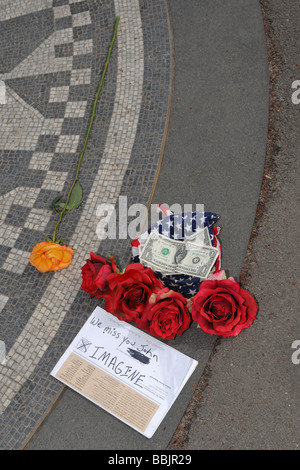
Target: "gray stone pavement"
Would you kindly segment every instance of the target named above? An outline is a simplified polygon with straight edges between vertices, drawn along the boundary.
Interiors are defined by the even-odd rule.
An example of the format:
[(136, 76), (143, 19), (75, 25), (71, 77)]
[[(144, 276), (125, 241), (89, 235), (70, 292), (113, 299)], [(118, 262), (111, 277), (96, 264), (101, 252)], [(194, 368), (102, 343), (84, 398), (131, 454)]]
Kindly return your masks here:
[[(281, 151), (274, 153), (282, 115), (273, 107), (276, 125), (271, 133), (269, 118), (269, 77), (266, 39), (259, 2), (243, 0), (218, 1), (186, 0), (183, 9), (180, 0), (171, 0), (167, 6), (163, 1), (105, 2), (97, 9), (95, 1), (26, 2), (29, 26), (43, 20), (49, 29), (31, 45), (31, 51), (11, 50), (6, 69), (1, 70), (0, 78), (8, 85), (10, 100), (37, 119), (38, 128), (25, 130), (22, 139), (10, 141), (11, 131), (3, 141), (3, 193), (7, 209), (2, 225), (4, 236), (1, 274), (6, 283), (26, 290), (26, 302), (7, 288), (1, 291), (1, 336), (6, 343), (11, 367), (0, 370), (4, 388), (0, 433), (0, 448), (55, 449), (143, 450), (297, 448), (299, 423), (296, 373), (298, 369), (291, 361), (291, 342), (297, 339), (296, 293), (299, 273), (296, 258), (296, 173), (290, 173), (290, 165), (296, 165), (296, 134), (291, 141), (288, 132), (289, 114), (297, 112), (288, 100), (284, 79), (273, 91), (284, 109), (283, 118), (286, 128), (280, 139)], [(115, 174), (107, 145), (116, 146), (113, 129), (123, 134), (122, 124), (114, 121), (113, 104), (128, 105), (127, 82), (122, 90), (122, 64), (132, 65), (135, 94), (130, 117), (132, 145), (128, 151), (128, 163), (108, 199), (117, 202), (118, 194), (128, 195), (129, 202), (149, 202), (153, 186), (152, 203), (204, 204), (205, 210), (218, 213), (220, 217), (223, 268), (231, 275), (241, 279), (258, 300), (260, 313), (254, 324), (235, 338), (219, 341), (192, 328), (171, 345), (200, 361), (199, 365), (152, 439), (145, 438), (68, 388), (63, 388), (49, 377), (49, 372), (95, 305), (78, 291), (78, 270), (82, 257), (74, 261), (69, 280), (66, 273), (56, 276), (65, 289), (74, 288), (75, 296), (65, 301), (54, 278), (41, 280), (25, 262), (29, 247), (53, 222), (50, 217), (38, 228), (52, 191), (62, 191), (62, 185), (72, 173), (69, 169), (84, 131), (84, 122), (77, 126), (83, 112), (82, 103), (92, 99), (98, 70), (110, 36), (112, 20), (116, 11), (121, 11), (126, 19), (118, 40), (118, 62), (114, 55), (102, 102), (103, 110), (96, 121), (84, 176), (88, 191), (102, 202), (105, 195), (99, 189), (106, 179), (114, 182)], [(85, 211), (95, 214), (89, 198), (82, 211), (66, 230), (79, 251), (115, 252), (124, 264), (130, 252), (128, 240), (97, 245), (92, 217), (84, 219)], [(266, 1), (266, 16), (275, 23), (274, 29), (284, 36), (283, 20), (292, 20), (292, 8), (288, 5)], [(41, 320), (53, 316), (53, 305), (48, 306), (54, 292), (61, 302), (49, 330), (40, 336)], [(88, 75), (79, 73), (83, 68), (91, 70), (90, 87), (73, 90), (72, 77), (82, 80)], [(16, 27), (17, 17), (7, 5), (4, 22), (8, 37)], [(19, 177), (34, 203), (26, 204), (19, 194)], [(44, 68), (34, 82), (28, 72), (38, 61)], [(15, 343), (24, 346), (24, 354), (15, 363)], [(263, 179), (266, 150), (268, 164), (275, 159), (278, 171), (268, 167)], [(27, 209), (22, 225), (16, 225), (20, 206)], [(47, 90), (36, 99), (30, 83)], [(67, 119), (75, 100), (77, 123)], [(15, 183), (9, 176), (8, 157), (17, 175)], [(90, 62), (78, 52), (91, 47), (95, 48), (88, 54)], [(268, 202), (264, 203), (266, 183), (271, 183)], [(255, 218), (258, 203), (265, 211), (259, 219)], [(12, 262), (21, 253), (23, 269)], [(69, 58), (58, 62), (52, 50)], [(163, 149), (163, 158), (157, 183), (155, 179)], [(15, 244), (9, 246), (11, 233), (17, 233)], [(99, 165), (96, 157), (102, 161), (95, 180), (91, 177)], [(38, 330), (30, 344), (30, 333), (33, 326)], [(297, 79), (295, 67), (286, 79)], [(19, 305), (25, 312), (25, 318), (15, 312)], [(253, 241), (251, 236), (254, 222), (257, 235)], [(56, 160), (63, 150), (66, 161)], [(95, 45), (100, 30), (104, 39)], [(32, 294), (32, 285), (38, 286), (38, 293)], [(283, 210), (289, 218), (282, 224)], [(28, 355), (24, 344), (24, 336), (28, 341)], [(49, 332), (53, 341), (44, 341)], [(33, 349), (39, 361), (33, 362)], [(36, 210), (39, 222), (33, 223)], [(172, 26), (168, 31), (168, 16)], [(297, 14), (293, 23), (296, 31)]]
[(299, 211), (300, 180), (299, 163), (299, 95), (296, 91), (295, 80), (299, 80), (299, 41), (300, 7), (296, 2), (273, 0), (263, 0), (261, 4), (265, 23), (269, 62), (270, 86), (270, 109), (266, 161), (262, 189), (250, 245), (244, 262), (243, 277), (246, 286), (255, 296), (259, 306), (258, 319), (246, 333), (232, 340), (223, 340), (218, 346), (207, 366), (206, 374), (196, 392), (188, 414), (189, 418), (181, 422), (189, 431), (179, 432), (170, 445), (170, 449), (181, 448), (175, 441), (184, 442), (184, 449), (283, 450), (300, 450), (300, 421), (299, 406), (300, 402), (299, 319)]

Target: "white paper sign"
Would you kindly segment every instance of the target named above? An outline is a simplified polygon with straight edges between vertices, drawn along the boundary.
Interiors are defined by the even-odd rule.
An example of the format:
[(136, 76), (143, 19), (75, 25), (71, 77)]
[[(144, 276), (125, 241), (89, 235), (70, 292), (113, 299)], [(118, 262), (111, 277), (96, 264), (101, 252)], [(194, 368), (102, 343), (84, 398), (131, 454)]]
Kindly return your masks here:
[(196, 367), (198, 362), (126, 322), (121, 321), (101, 308), (97, 307), (69, 346), (50, 374), (58, 379), (148, 438), (151, 438)]

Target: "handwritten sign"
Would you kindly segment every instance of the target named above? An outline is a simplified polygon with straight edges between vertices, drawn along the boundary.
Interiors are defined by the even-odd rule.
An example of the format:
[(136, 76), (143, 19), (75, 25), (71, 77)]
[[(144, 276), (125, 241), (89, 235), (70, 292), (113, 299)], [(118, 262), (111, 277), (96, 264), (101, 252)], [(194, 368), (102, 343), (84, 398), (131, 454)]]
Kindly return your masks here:
[(97, 307), (69, 346), (52, 371), (51, 375), (150, 439), (198, 364), (198, 362), (126, 322), (122, 322), (101, 308)]

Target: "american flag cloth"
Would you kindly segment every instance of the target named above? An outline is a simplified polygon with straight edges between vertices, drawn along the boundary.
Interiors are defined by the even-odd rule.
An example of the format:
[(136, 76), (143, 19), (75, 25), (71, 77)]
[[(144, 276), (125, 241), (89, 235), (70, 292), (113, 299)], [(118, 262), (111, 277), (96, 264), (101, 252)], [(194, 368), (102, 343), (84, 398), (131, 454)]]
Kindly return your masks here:
[[(146, 242), (148, 234), (154, 231), (172, 239), (183, 240), (189, 237), (195, 232), (207, 227), (208, 229), (212, 245), (218, 249), (219, 254), (210, 275), (221, 269), (221, 258), (222, 252), (220, 243), (218, 237), (220, 229), (217, 227), (212, 227), (214, 223), (218, 221), (219, 215), (209, 212), (189, 212), (178, 214), (171, 214), (158, 221), (146, 232), (136, 239), (131, 242), (132, 248), (132, 263), (136, 263), (140, 262), (139, 257), (139, 251), (138, 247)], [(204, 281), (197, 277), (192, 277), (184, 274), (168, 275), (164, 275), (160, 272), (154, 271), (157, 278), (161, 280), (164, 286), (180, 293), (187, 298), (194, 296), (198, 291), (200, 284)]]

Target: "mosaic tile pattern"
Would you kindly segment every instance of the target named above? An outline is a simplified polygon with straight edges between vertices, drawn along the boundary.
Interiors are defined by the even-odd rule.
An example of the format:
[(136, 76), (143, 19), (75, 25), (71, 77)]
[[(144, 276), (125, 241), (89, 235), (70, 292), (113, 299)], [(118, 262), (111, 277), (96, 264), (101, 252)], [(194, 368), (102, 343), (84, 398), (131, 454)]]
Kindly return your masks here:
[[(123, 267), (130, 259), (130, 239), (99, 241), (97, 234), (97, 206), (106, 202), (118, 206), (118, 195), (127, 195), (128, 204), (135, 202), (147, 204), (154, 183), (167, 121), (170, 77), (170, 52), (167, 14), (164, 1), (80, 0), (0, 0), (1, 14), (1, 59), (0, 79), (5, 83), (6, 105), (0, 105), (0, 277), (0, 340), (6, 344), (6, 359), (0, 366), (0, 449), (20, 449), (43, 418), (63, 386), (48, 374), (96, 304), (80, 289), (81, 277), (80, 269), (91, 250), (103, 254), (114, 253)], [(52, 233), (56, 219), (49, 208), (52, 199), (59, 194), (66, 195), (74, 176), (92, 105), (109, 44), (116, 14), (120, 16), (117, 40), (98, 105), (98, 109), (80, 177), (84, 192), (84, 204), (77, 210), (70, 213), (61, 226), (60, 234), (75, 251), (72, 266), (60, 272), (42, 275), (27, 262), (33, 246)]]

